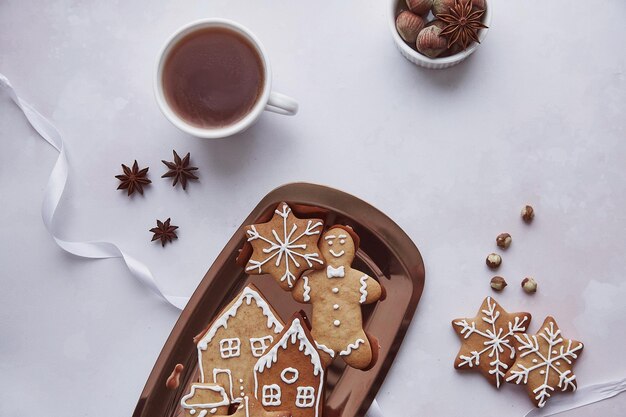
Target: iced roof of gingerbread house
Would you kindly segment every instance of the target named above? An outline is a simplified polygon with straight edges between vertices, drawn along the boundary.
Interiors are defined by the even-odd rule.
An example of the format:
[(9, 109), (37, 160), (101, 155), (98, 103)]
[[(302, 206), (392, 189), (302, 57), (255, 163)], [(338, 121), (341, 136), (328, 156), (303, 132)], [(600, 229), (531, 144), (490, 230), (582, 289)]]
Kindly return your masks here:
[(267, 325), (268, 329), (273, 329), (275, 333), (280, 333), (283, 329), (283, 325), (279, 319), (274, 314), (268, 303), (260, 293), (256, 291), (252, 285), (247, 285), (239, 295), (234, 304), (214, 320), (209, 328), (197, 343), (198, 350), (206, 350), (208, 345), (211, 341), (219, 329), (228, 327), (228, 320), (236, 315), (239, 309), (245, 301), (246, 305), (250, 305), (253, 300), (262, 311), (267, 320)]
[(262, 356), (258, 360), (254, 368), (255, 372), (263, 372), (266, 368), (270, 368), (278, 359), (278, 352), (279, 348), (286, 349), (289, 344), (294, 345), (298, 344), (298, 349), (306, 355), (309, 356), (314, 368), (314, 376), (318, 376), (321, 372), (323, 380), (323, 369), (319, 355), (317, 350), (314, 346), (314, 342), (308, 331), (305, 330), (299, 317), (295, 317), (288, 330), (284, 332), (279, 340)]

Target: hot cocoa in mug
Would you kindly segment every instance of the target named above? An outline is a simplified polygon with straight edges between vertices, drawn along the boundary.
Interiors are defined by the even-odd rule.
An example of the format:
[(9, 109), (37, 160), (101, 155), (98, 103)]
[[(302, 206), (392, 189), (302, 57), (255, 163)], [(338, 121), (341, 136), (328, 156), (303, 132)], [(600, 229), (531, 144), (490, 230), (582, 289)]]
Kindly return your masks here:
[(159, 57), (155, 82), (155, 92), (160, 108), (169, 120), (182, 130), (195, 136), (213, 138), (229, 136), (247, 128), (259, 117), (264, 109), (283, 114), (292, 115), (297, 112), (297, 103), (289, 97), (270, 91), (271, 73), (269, 62), (261, 44), (252, 33), (242, 26), (230, 21), (219, 19), (205, 19), (183, 27), (168, 40)]

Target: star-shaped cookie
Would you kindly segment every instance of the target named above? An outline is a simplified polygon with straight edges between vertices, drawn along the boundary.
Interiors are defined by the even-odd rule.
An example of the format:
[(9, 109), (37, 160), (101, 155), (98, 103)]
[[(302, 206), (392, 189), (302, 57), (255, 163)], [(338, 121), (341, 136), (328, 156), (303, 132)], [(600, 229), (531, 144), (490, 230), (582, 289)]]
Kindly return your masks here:
[(277, 207), (271, 220), (266, 223), (250, 225), (246, 227), (247, 240), (253, 248), (253, 252), (245, 267), (245, 271), (249, 274), (268, 274), (274, 277), (284, 290), (291, 291), (296, 281), (304, 271), (311, 269), (321, 269), (324, 265), (324, 260), (319, 251), (317, 244), (320, 238), (324, 223), (319, 219), (299, 219), (293, 214), (291, 209), (286, 203), (282, 202)]
[(456, 319), (452, 321), (452, 326), (463, 342), (454, 364), (456, 369), (462, 370), (477, 369), (493, 385), (499, 388), (509, 367), (514, 363), (515, 351), (513, 344), (513, 335), (524, 333), (531, 319), (531, 315), (525, 312), (517, 313), (507, 313), (492, 297), (487, 297), (483, 302), (476, 317)]
[(576, 386), (575, 376), (572, 371), (573, 364), (583, 350), (583, 343), (562, 337), (561, 332), (554, 318), (547, 316), (539, 332), (534, 335), (523, 334), (515, 336), (515, 347), (517, 351), (517, 357), (514, 364), (506, 374), (506, 381), (518, 384), (525, 384), (530, 399), (540, 408), (544, 406), (552, 393), (558, 388), (562, 391), (576, 391)]

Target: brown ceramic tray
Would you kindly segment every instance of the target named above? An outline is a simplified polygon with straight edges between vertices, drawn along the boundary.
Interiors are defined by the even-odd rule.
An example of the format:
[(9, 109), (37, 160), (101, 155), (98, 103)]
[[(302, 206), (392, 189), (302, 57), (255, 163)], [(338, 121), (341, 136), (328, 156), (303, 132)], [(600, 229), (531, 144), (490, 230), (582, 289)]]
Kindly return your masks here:
[[(277, 204), (286, 201), (298, 217), (322, 217), (326, 225), (343, 224), (351, 226), (361, 238), (361, 245), (353, 265), (378, 280), (386, 288), (386, 297), (384, 301), (363, 307), (364, 328), (367, 332), (377, 337), (381, 346), (378, 361), (372, 369), (365, 371), (348, 368), (336, 360), (327, 370), (324, 417), (363, 417), (375, 397), (399, 349), (423, 291), (425, 272), (422, 257), (413, 242), (391, 219), (370, 205), (355, 197), (332, 188), (304, 183), (294, 183), (277, 188), (262, 199), (227, 244), (204, 277), (185, 308), (166, 342), (149, 377), (134, 411), (133, 417), (173, 417), (181, 415), (180, 399), (188, 390), (189, 385), (198, 378), (196, 345), (191, 341), (233, 297), (249, 282), (254, 283), (276, 309), (283, 319), (288, 320), (295, 311), (310, 313), (310, 306), (297, 303), (268, 276), (247, 276), (235, 260), (245, 242), (243, 229), (245, 225), (267, 221)], [(177, 363), (186, 365), (178, 390), (166, 390), (165, 381)]]

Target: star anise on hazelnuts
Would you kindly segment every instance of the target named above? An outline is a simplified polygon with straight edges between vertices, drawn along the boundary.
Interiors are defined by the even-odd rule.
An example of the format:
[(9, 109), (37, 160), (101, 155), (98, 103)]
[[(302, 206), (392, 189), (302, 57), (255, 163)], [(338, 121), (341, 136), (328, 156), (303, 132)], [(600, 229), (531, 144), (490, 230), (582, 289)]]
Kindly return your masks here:
[(182, 186), (183, 190), (186, 190), (187, 182), (189, 180), (196, 180), (199, 178), (192, 172), (199, 169), (198, 168), (190, 165), (190, 152), (185, 157), (181, 159), (179, 155), (173, 149), (174, 161), (172, 162), (161, 160), (169, 169), (161, 178), (173, 177), (173, 186), (176, 186), (179, 182)]
[(449, 7), (448, 13), (440, 13), (435, 16), (446, 24), (440, 35), (446, 37), (448, 41), (448, 48), (458, 44), (464, 50), (473, 42), (480, 43), (478, 32), (481, 28), (488, 28), (482, 22), (482, 18), (485, 12), (485, 9), (473, 9), (472, 0), (455, 0), (454, 6)]
[(177, 239), (177, 235), (175, 231), (179, 227), (170, 224), (171, 220), (169, 217), (167, 220), (163, 222), (157, 219), (157, 227), (149, 229), (154, 234), (151, 241), (160, 240), (163, 247), (164, 247), (166, 243), (171, 243), (173, 239)]
[(131, 168), (123, 164), (122, 163), (123, 174), (114, 176), (121, 181), (117, 189), (126, 189), (128, 197), (136, 191), (143, 195), (143, 187), (151, 183), (151, 181), (146, 177), (149, 169), (148, 167), (139, 170), (137, 161), (135, 160)]

